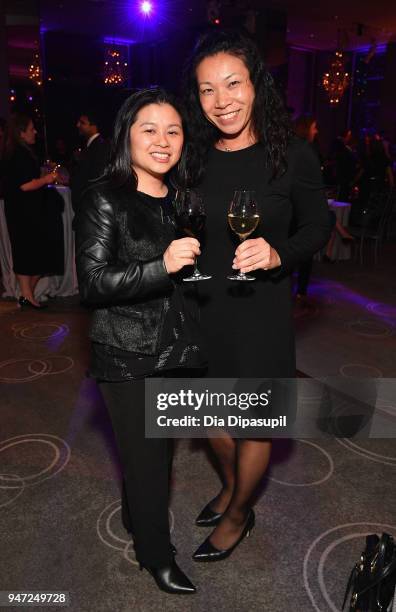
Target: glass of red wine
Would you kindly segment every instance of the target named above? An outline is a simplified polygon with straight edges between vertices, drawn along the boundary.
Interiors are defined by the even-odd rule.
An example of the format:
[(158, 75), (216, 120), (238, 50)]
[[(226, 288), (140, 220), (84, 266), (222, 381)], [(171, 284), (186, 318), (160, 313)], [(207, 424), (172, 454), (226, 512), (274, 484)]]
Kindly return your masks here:
[[(198, 192), (188, 189), (177, 191), (174, 202), (176, 219), (179, 227), (187, 235), (195, 238), (199, 237), (204, 228), (206, 219), (206, 214), (203, 201), (201, 196)], [(203, 274), (199, 270), (197, 264), (197, 258), (195, 258), (194, 271), (192, 275), (182, 279), (186, 282), (192, 282), (210, 279), (212, 276)]]

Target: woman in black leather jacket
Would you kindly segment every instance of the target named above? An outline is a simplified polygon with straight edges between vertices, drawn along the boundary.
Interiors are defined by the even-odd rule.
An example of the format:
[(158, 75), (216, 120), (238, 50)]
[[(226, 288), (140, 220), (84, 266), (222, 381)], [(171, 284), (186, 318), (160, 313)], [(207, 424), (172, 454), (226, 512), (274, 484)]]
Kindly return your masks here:
[(172, 215), (172, 194), (165, 181), (166, 174), (180, 161), (183, 147), (183, 129), (182, 116), (172, 97), (161, 89), (138, 91), (127, 99), (117, 115), (110, 162), (103, 177), (87, 190), (76, 222), (77, 268), (82, 301), (94, 307), (90, 333), (92, 352), (90, 374), (98, 380), (111, 417), (123, 468), (122, 518), (125, 527), (133, 536), (137, 561), (150, 572), (161, 589), (173, 593), (194, 593), (195, 588), (174, 561), (175, 548), (170, 543), (168, 513), (170, 451), (168, 439), (145, 438), (144, 378), (183, 367), (188, 368), (202, 367), (204, 363), (199, 336), (194, 320), (185, 307), (182, 294), (172, 277), (186, 265), (193, 264), (195, 256), (200, 253), (198, 240), (191, 238), (176, 239)]

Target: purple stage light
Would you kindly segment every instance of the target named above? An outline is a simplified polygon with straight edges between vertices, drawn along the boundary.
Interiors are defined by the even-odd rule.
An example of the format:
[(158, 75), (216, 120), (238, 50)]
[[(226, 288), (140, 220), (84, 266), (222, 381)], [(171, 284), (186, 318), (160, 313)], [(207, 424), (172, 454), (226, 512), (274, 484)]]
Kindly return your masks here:
[(144, 2), (141, 2), (140, 7), (141, 12), (145, 15), (148, 16), (151, 14), (153, 7), (152, 3), (150, 1), (146, 0), (142, 1)]

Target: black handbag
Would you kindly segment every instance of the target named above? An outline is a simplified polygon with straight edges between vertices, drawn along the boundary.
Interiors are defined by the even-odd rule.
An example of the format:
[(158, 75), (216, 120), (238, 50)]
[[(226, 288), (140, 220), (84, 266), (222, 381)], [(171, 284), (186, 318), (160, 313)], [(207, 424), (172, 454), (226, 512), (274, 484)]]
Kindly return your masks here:
[(366, 547), (361, 556), (360, 560), (353, 569), (348, 582), (342, 608), (343, 611), (350, 595), (348, 612), (392, 612), (392, 605), (396, 584), (396, 547), (393, 537), (383, 532), (381, 538), (374, 534), (366, 537)]

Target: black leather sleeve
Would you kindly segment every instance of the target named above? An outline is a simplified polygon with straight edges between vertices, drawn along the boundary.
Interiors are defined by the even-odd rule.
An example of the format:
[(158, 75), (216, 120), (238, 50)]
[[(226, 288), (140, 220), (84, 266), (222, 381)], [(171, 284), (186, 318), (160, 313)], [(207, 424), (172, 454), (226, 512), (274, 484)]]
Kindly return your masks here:
[(117, 262), (117, 244), (118, 230), (114, 208), (109, 198), (94, 189), (89, 189), (84, 196), (83, 203), (76, 220), (76, 262), (80, 293), (83, 302), (93, 305), (109, 305), (131, 301), (140, 301), (160, 296), (169, 292), (173, 285), (164, 265), (162, 255), (146, 262), (132, 261), (127, 265), (123, 265)]

